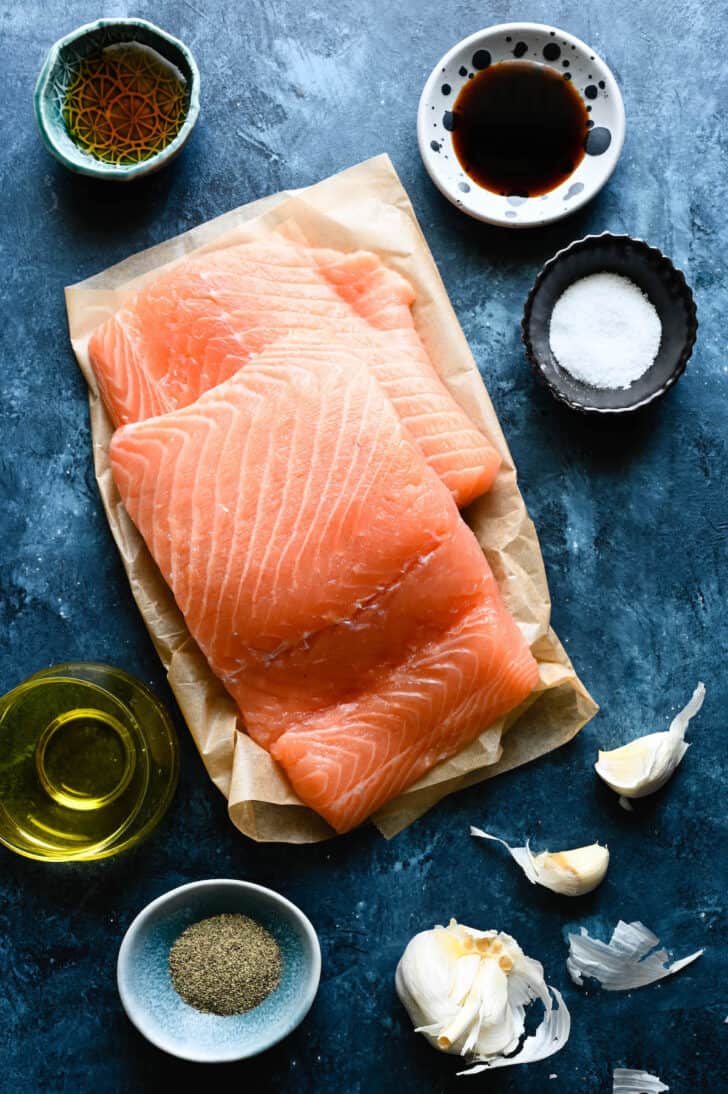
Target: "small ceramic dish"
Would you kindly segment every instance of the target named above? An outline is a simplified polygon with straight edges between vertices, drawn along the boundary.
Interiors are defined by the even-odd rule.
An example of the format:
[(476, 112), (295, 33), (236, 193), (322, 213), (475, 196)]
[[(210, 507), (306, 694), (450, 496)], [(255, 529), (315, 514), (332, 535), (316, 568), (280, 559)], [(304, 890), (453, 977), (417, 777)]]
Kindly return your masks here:
[[(683, 373), (695, 342), (698, 324), (695, 301), (683, 274), (659, 251), (641, 240), (605, 233), (576, 241), (549, 260), (538, 275), (526, 302), (522, 324), (522, 336), (528, 360), (540, 379), (545, 382), (554, 396), (574, 409), (591, 412), (616, 413), (634, 410), (651, 402), (666, 392)], [(662, 327), (660, 345), (653, 365), (626, 389), (608, 389), (596, 388), (579, 381), (559, 366), (550, 346), (549, 332), (552, 311), (561, 294), (574, 282), (586, 276), (602, 272), (611, 272), (628, 278), (644, 292), (658, 313)]]
[[(230, 1062), (257, 1055), (283, 1039), (297, 1027), (309, 1011), (318, 989), (321, 967), (320, 947), (316, 933), (308, 918), (295, 905), (276, 892), (252, 883), (231, 879), (214, 879), (185, 884), (152, 901), (134, 920), (123, 938), (118, 957), (117, 980), (121, 1001), (130, 1020), (151, 1043), (176, 1057), (197, 1062)], [(225, 913), (243, 914), (257, 921), (274, 936), (282, 952), (283, 972), (279, 986), (258, 1006), (240, 1015), (220, 1016), (199, 1011), (187, 1004), (174, 989), (168, 967), (169, 952), (176, 939), (190, 925), (204, 918)]]
[[(146, 20), (130, 18), (126, 19), (101, 19), (78, 28), (58, 41), (51, 47), (38, 78), (34, 94), (35, 117), (45, 146), (64, 166), (78, 173), (114, 181), (128, 181), (154, 172), (178, 155), (189, 137), (199, 114), (199, 71), (191, 53), (183, 43)], [(106, 162), (83, 150), (69, 135), (63, 116), (63, 103), (70, 80), (79, 62), (109, 46), (131, 42), (140, 44), (153, 50), (177, 68), (187, 83), (186, 111), (183, 124), (174, 139), (157, 153), (139, 162), (124, 164)]]
[[(623, 145), (625, 129), (625, 114), (620, 90), (608, 66), (589, 46), (569, 33), (546, 25), (519, 22), (502, 24), (482, 30), (456, 44), (435, 66), (425, 85), (419, 102), (417, 126), (419, 148), (426, 170), (442, 194), (462, 211), (482, 221), (499, 226), (521, 228), (537, 226), (558, 220), (584, 205), (602, 188), (614, 170)], [(464, 84), (482, 70), (497, 63), (516, 59), (546, 65), (571, 82), (586, 104), (590, 126), (586, 140), (586, 155), (565, 181), (549, 192), (537, 197), (498, 194), (478, 185), (463, 169), (454, 150), (452, 134), (455, 121), (453, 107)]]

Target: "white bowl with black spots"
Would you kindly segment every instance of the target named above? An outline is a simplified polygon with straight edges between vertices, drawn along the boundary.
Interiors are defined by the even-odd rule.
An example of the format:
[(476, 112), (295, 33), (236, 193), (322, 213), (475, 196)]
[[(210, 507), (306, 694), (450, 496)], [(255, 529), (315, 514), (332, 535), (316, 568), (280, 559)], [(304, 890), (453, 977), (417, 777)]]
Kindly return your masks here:
[[(599, 55), (581, 40), (557, 28), (533, 23), (508, 23), (487, 28), (462, 40), (438, 62), (424, 86), (418, 109), (418, 143), (425, 168), (440, 192), (460, 210), (479, 220), (499, 226), (518, 228), (534, 227), (556, 221), (580, 208), (604, 186), (615, 168), (624, 141), (625, 115), (621, 93), (613, 74)], [(457, 154), (455, 135), (462, 112), (462, 97), (458, 109), (458, 97), (466, 84), (494, 66), (515, 60), (548, 67), (578, 92), (587, 114), (583, 157), (553, 189), (533, 196), (487, 188), (466, 171)]]

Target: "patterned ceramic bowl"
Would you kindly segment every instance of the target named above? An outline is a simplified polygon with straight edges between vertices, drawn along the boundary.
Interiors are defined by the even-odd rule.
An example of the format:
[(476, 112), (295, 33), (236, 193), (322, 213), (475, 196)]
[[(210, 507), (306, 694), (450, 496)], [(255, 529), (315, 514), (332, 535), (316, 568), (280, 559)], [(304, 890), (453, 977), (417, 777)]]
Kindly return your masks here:
[[(197, 1062), (230, 1062), (254, 1056), (282, 1040), (300, 1024), (312, 1005), (320, 980), (321, 956), (316, 931), (302, 911), (278, 893), (253, 883), (231, 879), (211, 879), (181, 886), (152, 901), (133, 921), (120, 946), (117, 968), (117, 981), (122, 1004), (130, 1020), (149, 1041), (174, 1056)], [(278, 987), (259, 1005), (245, 1013), (229, 1016), (202, 1013), (186, 1003), (173, 987), (168, 967), (169, 950), (185, 928), (202, 919), (224, 913), (243, 914), (257, 921), (273, 935), (281, 950), (283, 973)]]
[[(78, 173), (115, 181), (127, 181), (156, 171), (179, 153), (189, 137), (199, 114), (199, 71), (192, 55), (184, 44), (151, 23), (141, 19), (102, 19), (78, 28), (55, 43), (50, 50), (38, 78), (34, 95), (35, 116), (44, 145), (64, 166)], [(103, 48), (132, 42), (147, 47), (175, 66), (186, 82), (187, 92), (183, 124), (172, 141), (156, 153), (139, 162), (119, 164), (102, 161), (83, 149), (70, 137), (63, 115), (63, 104), (70, 81), (79, 62), (97, 53)]]
[[(483, 30), (459, 42), (435, 66), (423, 89), (418, 110), (418, 143), (425, 168), (442, 194), (468, 215), (487, 223), (507, 227), (532, 227), (558, 220), (584, 205), (600, 190), (614, 170), (622, 148), (625, 130), (624, 106), (617, 83), (604, 61), (585, 43), (560, 29), (533, 23), (507, 23)], [(584, 101), (589, 118), (584, 157), (568, 177), (548, 193), (535, 197), (497, 193), (480, 186), (462, 167), (454, 150), (453, 133), (459, 117), (454, 105), (463, 86), (483, 70), (501, 62), (518, 60), (547, 66), (573, 85)]]

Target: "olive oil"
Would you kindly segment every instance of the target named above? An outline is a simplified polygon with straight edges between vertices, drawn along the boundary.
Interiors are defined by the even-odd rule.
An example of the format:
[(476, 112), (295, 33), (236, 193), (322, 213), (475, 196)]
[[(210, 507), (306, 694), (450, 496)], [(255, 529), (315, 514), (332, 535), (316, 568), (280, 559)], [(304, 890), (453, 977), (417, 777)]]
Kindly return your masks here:
[(525, 61), (497, 63), (486, 68), (464, 84), (454, 104), (451, 123), (455, 153), (465, 173), (484, 189), (506, 196), (534, 197), (551, 191), (570, 175), (584, 158), (589, 127), (589, 118), (586, 105), (567, 74), (560, 74), (547, 66)]
[(86, 58), (79, 60), (73, 69), (64, 95), (63, 118), (68, 134), (77, 145), (96, 159), (112, 164), (125, 165), (141, 162), (154, 156), (170, 144), (182, 128), (189, 104), (189, 89), (185, 79), (178, 69), (153, 49), (136, 42), (128, 42), (109, 46)]
[(99, 858), (114, 854), (142, 838), (162, 816), (175, 789), (178, 767), (176, 737), (165, 711), (143, 684), (121, 671), (104, 665), (75, 663), (37, 673), (0, 700), (0, 841), (19, 853), (35, 859), (67, 860)]

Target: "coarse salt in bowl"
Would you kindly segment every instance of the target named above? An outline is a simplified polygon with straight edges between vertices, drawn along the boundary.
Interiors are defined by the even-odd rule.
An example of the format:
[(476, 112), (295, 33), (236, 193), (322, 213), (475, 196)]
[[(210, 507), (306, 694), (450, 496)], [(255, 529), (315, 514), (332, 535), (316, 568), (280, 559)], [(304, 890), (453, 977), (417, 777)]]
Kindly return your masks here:
[(648, 296), (630, 279), (613, 272), (596, 272), (582, 277), (566, 288), (554, 305), (549, 326), (549, 340), (552, 351), (561, 368), (588, 386), (603, 389), (627, 389), (652, 366), (659, 350), (662, 329), (660, 319)]
[[(501, 227), (524, 228), (548, 224), (572, 213), (594, 197), (611, 175), (621, 154), (625, 131), (625, 114), (621, 92), (609, 67), (590, 46), (567, 32), (547, 25), (520, 22), (500, 24), (477, 32), (453, 46), (434, 67), (422, 91), (417, 116), (418, 143), (424, 166), (437, 188), (455, 206), (476, 219)], [(527, 61), (548, 67), (573, 84), (585, 102), (590, 122), (584, 158), (565, 180), (547, 193), (532, 197), (498, 194), (479, 185), (465, 172), (456, 155), (453, 142), (454, 104), (462, 87), (484, 69), (502, 62)]]
[[(556, 398), (576, 410), (603, 413), (621, 413), (643, 407), (665, 393), (682, 374), (691, 355), (697, 333), (697, 313), (692, 293), (683, 274), (660, 251), (641, 240), (605, 233), (576, 241), (549, 260), (538, 275), (526, 302), (522, 324), (522, 336), (528, 362)], [(660, 320), (659, 340), (653, 362), (626, 386), (619, 368), (610, 368), (608, 376), (615, 378), (615, 386), (601, 386), (587, 382), (562, 367), (554, 350), (551, 328), (555, 307), (567, 291), (594, 274), (614, 274), (629, 281), (646, 297)], [(615, 347), (619, 346), (619, 338), (615, 337)]]

